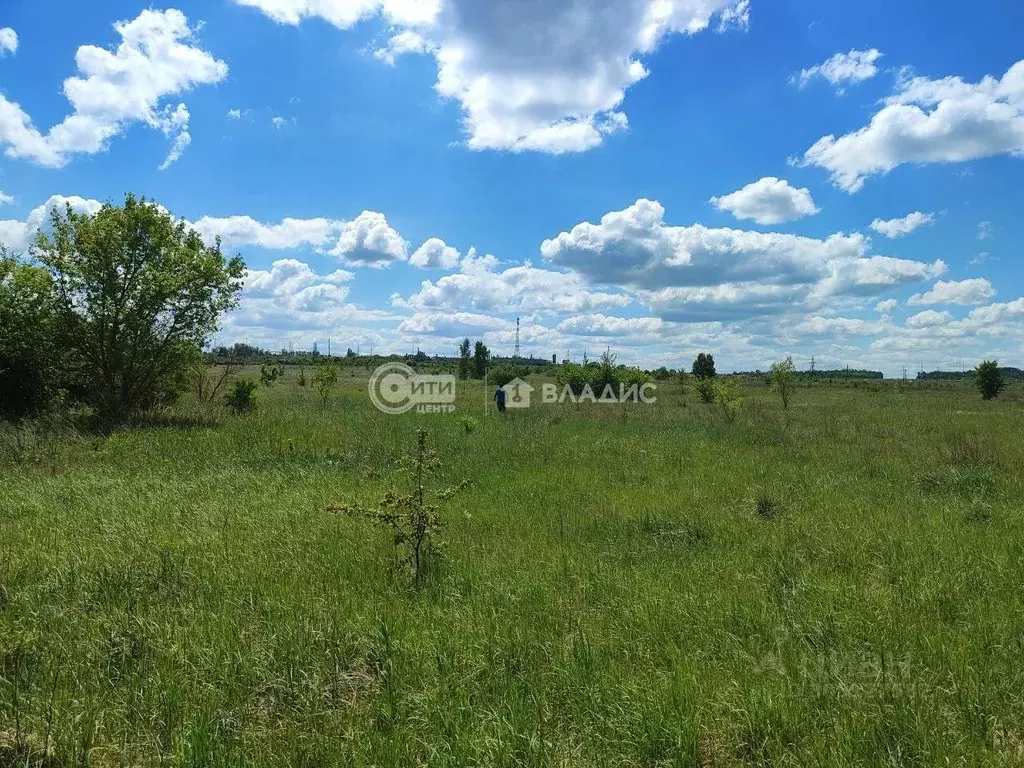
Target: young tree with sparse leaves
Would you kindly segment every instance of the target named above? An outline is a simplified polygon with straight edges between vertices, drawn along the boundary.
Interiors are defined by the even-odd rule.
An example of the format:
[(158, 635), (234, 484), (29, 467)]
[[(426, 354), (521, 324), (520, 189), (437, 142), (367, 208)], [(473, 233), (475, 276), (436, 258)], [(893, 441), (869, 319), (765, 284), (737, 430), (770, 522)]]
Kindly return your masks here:
[(769, 376), (770, 385), (779, 395), (783, 403), (784, 410), (788, 410), (788, 406), (794, 384), (796, 379), (795, 366), (791, 356), (785, 359), (772, 364)]
[(470, 378), (471, 360), (470, 350), (471, 344), (470, 340), (467, 336), (460, 344), (459, 349), (459, 365), (458, 367), (459, 379), (466, 380)]

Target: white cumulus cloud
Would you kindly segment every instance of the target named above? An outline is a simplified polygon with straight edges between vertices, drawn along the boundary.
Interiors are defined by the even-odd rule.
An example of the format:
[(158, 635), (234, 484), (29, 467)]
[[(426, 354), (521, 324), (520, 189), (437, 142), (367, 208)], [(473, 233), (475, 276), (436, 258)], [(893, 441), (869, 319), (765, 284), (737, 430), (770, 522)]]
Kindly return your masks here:
[(511, 0), (235, 0), (242, 5), (257, 8), (280, 24), (297, 24), (306, 17), (319, 17), (343, 30), (379, 14), (395, 31), (375, 56), (390, 63), (403, 53), (432, 54), (437, 64), (436, 92), (461, 104), (468, 147), (480, 150), (535, 151), (550, 153), (581, 152), (600, 145), (606, 136), (625, 129), (629, 122), (622, 108), (626, 91), (649, 73), (641, 58), (653, 53), (666, 38), (674, 34), (694, 35), (708, 28), (717, 19), (717, 30), (748, 25), (750, 0), (564, 0), (531, 1)]
[(930, 291), (912, 296), (907, 303), (911, 305), (933, 305), (937, 304), (976, 305), (982, 304), (991, 299), (995, 294), (995, 290), (990, 281), (983, 278), (973, 278), (960, 281), (938, 281)]
[(553, 264), (573, 270), (593, 284), (618, 286), (634, 291), (659, 317), (680, 322), (741, 319), (821, 306), (837, 298), (871, 296), (894, 287), (941, 275), (946, 267), (940, 260), (932, 264), (869, 254), (870, 241), (862, 235), (835, 234), (824, 240), (784, 234), (664, 224), (664, 208), (655, 201), (641, 199), (625, 210), (606, 214), (598, 225), (585, 222), (542, 243), (542, 255)]
[(788, 181), (772, 177), (764, 177), (758, 181), (747, 185), (741, 189), (725, 196), (711, 198), (709, 202), (719, 210), (731, 212), (737, 219), (751, 219), (761, 225), (772, 225), (795, 220), (803, 217), (817, 214), (819, 210), (807, 188), (796, 188), (790, 185)]
[(352, 266), (382, 268), (393, 262), (406, 260), (409, 245), (402, 236), (389, 225), (384, 214), (372, 211), (364, 211), (351, 221), (322, 218), (303, 219), (287, 218), (276, 224), (265, 224), (247, 216), (213, 217), (206, 216), (191, 224), (209, 244), (218, 236), (225, 248), (257, 247), (282, 250), (307, 247), (327, 253)]
[(38, 231), (48, 226), (52, 211), (56, 208), (62, 211), (69, 205), (75, 212), (94, 214), (102, 208), (101, 202), (76, 196), (53, 195), (43, 204), (31, 210), (25, 220), (0, 220), (0, 244), (15, 252), (24, 252), (28, 250)]
[(442, 240), (438, 238), (430, 238), (421, 245), (412, 255), (409, 260), (410, 265), (423, 269), (452, 269), (458, 265), (460, 258), (458, 250), (448, 245)]
[(393, 262), (406, 260), (409, 244), (397, 231), (391, 228), (383, 214), (371, 211), (365, 211), (353, 220), (345, 223), (335, 247), (327, 252), (349, 265), (382, 268), (387, 266)]
[(952, 320), (952, 316), (949, 312), (930, 310), (925, 310), (908, 318), (905, 322), (905, 326), (909, 328), (923, 328), (930, 327), (947, 323)]
[(934, 222), (934, 214), (915, 211), (901, 218), (886, 220), (876, 219), (870, 224), (871, 229), (891, 239), (899, 238), (911, 233), (920, 227)]
[(132, 123), (139, 122), (161, 131), (172, 140), (172, 148), (161, 169), (176, 161), (190, 141), (188, 111), (184, 104), (167, 104), (163, 101), (200, 85), (218, 83), (227, 76), (228, 66), (194, 44), (195, 35), (183, 13), (171, 8), (165, 11), (145, 10), (134, 20), (113, 25), (123, 39), (114, 51), (88, 45), (81, 46), (75, 55), (79, 76), (65, 79), (63, 91), (74, 111), (44, 135), (34, 126), (30, 117), (18, 105), (0, 94), (0, 141), (9, 157), (22, 158), (47, 167), (62, 167), (73, 154), (94, 154), (105, 150), (111, 138), (120, 134)]
[(367, 323), (396, 318), (386, 311), (362, 309), (348, 302), (349, 288), (346, 284), (355, 277), (350, 271), (338, 270), (326, 275), (319, 274), (306, 263), (293, 259), (275, 260), (269, 270), (250, 270), (246, 273), (238, 309), (227, 316), (226, 327), (237, 339), (253, 339), (263, 335), (270, 329), (282, 335), (294, 330), (322, 330), (346, 323)]
[(867, 50), (852, 50), (846, 53), (837, 53), (823, 63), (803, 70), (790, 81), (804, 89), (814, 78), (821, 77), (834, 86), (846, 83), (860, 83), (875, 76), (879, 71), (876, 62), (884, 55), (874, 48)]
[(0, 28), (0, 59), (8, 54), (13, 54), (17, 51), (19, 42), (17, 34), (15, 30), (9, 27)]
[(571, 274), (538, 268), (528, 264), (498, 271), (497, 259), (489, 255), (479, 256), (472, 247), (460, 264), (459, 272), (439, 278), (436, 282), (424, 281), (418, 291), (406, 299), (397, 295), (391, 300), (394, 306), (430, 312), (468, 310), (493, 313), (524, 312), (541, 312), (563, 314), (585, 312), (604, 307), (622, 307), (631, 303), (631, 297), (622, 293), (589, 290), (582, 279)]
[(839, 137), (828, 135), (818, 140), (803, 156), (803, 165), (822, 167), (829, 172), (835, 184), (849, 193), (859, 191), (870, 176), (887, 173), (904, 164), (946, 163), (961, 162), (1003, 154), (1024, 152), (1024, 63), (1024, 59), (1010, 67), (1000, 80), (988, 75), (977, 83), (969, 83), (956, 76), (937, 80), (921, 77), (901, 80), (894, 95), (887, 99), (884, 107), (873, 116), (869, 125)]

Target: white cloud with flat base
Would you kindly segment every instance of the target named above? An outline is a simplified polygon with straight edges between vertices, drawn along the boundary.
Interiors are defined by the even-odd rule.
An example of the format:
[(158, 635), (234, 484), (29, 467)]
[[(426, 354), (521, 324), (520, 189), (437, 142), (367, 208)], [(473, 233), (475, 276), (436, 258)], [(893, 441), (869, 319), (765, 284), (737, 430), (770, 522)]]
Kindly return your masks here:
[(898, 83), (896, 91), (872, 117), (869, 125), (841, 136), (829, 135), (821, 138), (805, 152), (801, 164), (826, 169), (836, 186), (850, 193), (858, 192), (870, 177), (885, 174), (904, 164), (957, 163), (998, 155), (1024, 153), (1024, 63), (1024, 59), (1012, 65), (1000, 79), (988, 75), (976, 83), (967, 82), (958, 76), (935, 80), (925, 77), (904, 78)]
[(710, 198), (710, 203), (719, 210), (730, 212), (737, 220), (750, 219), (761, 225), (773, 225), (792, 221), (819, 213), (820, 209), (815, 204), (808, 188), (795, 188), (787, 181), (772, 177), (765, 177), (728, 195)]

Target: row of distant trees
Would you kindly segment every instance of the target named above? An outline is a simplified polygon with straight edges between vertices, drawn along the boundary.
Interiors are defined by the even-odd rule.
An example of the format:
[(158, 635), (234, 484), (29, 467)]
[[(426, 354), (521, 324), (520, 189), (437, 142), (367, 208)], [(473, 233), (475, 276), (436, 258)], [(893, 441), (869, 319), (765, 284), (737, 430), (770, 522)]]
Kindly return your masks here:
[(25, 259), (0, 251), (0, 418), (17, 419), (44, 410), (58, 400), (87, 406), (103, 421), (123, 420), (142, 410), (171, 401), (185, 387), (190, 370), (217, 327), (222, 314), (236, 306), (244, 272), (242, 259), (224, 257), (218, 243), (208, 247), (195, 231), (148, 200), (128, 195), (122, 206), (106, 205), (94, 215), (77, 213), (69, 207), (52, 211), (50, 233), (39, 232)]

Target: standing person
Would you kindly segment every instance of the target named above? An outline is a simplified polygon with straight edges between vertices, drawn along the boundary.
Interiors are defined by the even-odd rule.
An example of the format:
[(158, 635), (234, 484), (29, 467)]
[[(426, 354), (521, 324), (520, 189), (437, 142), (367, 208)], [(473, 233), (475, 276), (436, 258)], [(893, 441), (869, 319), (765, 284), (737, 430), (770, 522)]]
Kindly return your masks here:
[(494, 399), (496, 402), (499, 413), (504, 413), (506, 409), (506, 404), (507, 394), (503, 387), (499, 386), (494, 394)]

